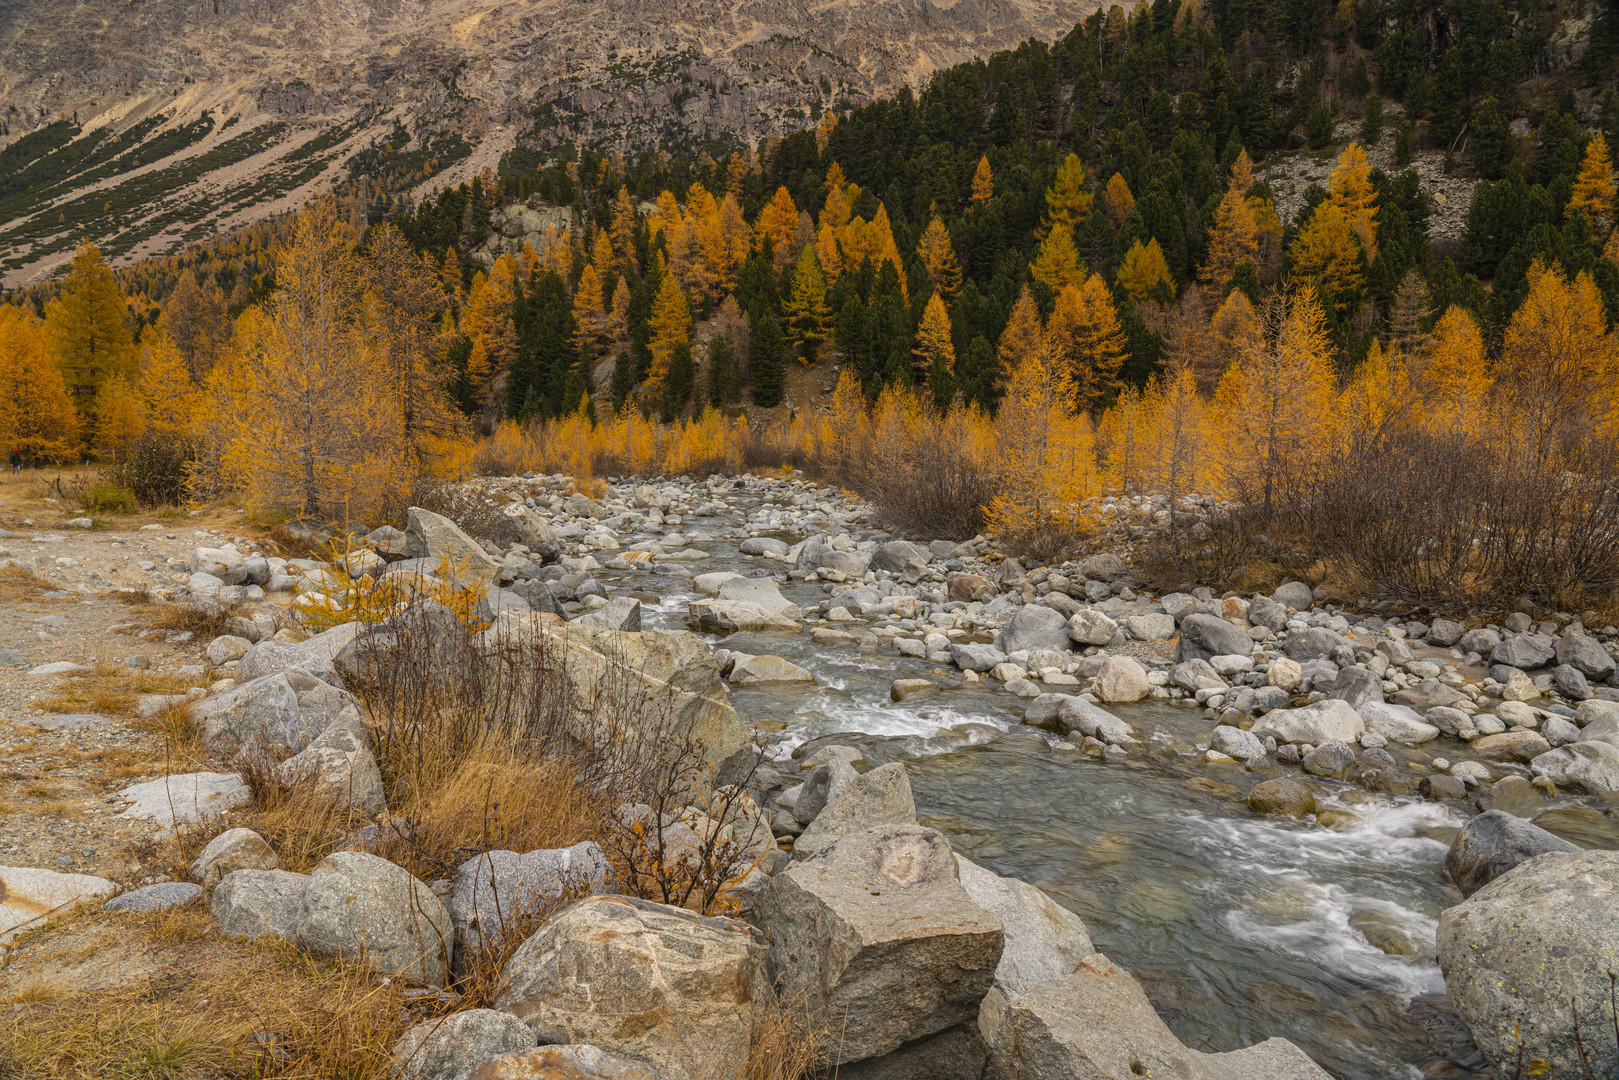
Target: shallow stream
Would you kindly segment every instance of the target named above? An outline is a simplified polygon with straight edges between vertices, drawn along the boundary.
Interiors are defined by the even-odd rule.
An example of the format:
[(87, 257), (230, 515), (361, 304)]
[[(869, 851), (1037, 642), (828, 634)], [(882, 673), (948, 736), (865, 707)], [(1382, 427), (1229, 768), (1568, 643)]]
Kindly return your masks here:
[[(870, 765), (906, 760), (922, 821), (944, 832), (959, 852), (988, 868), (1036, 884), (1083, 918), (1098, 949), (1135, 974), (1181, 1040), (1204, 1051), (1225, 1051), (1278, 1035), (1294, 1040), (1341, 1080), (1474, 1076), (1483, 1063), (1449, 1005), (1434, 954), (1438, 916), (1461, 898), (1443, 876), (1442, 858), (1463, 817), (1441, 804), (1369, 794), (1350, 785), (1311, 782), (1335, 790), (1322, 805), (1353, 810), (1362, 823), (1342, 829), (1257, 816), (1242, 801), (1249, 787), (1267, 774), (1205, 762), (1195, 748), (1211, 727), (1198, 709), (1161, 702), (1114, 709), (1142, 734), (1146, 749), (1112, 760), (1052, 749), (1039, 733), (1018, 726), (1023, 703), (991, 682), (894, 703), (887, 690), (895, 677), (928, 677), (954, 688), (961, 673), (887, 651), (817, 647), (805, 632), (735, 634), (722, 644), (745, 652), (779, 655), (815, 673), (816, 686), (734, 687), (732, 701), (744, 720), (780, 737), (779, 755), (812, 737), (856, 732)], [(726, 515), (668, 527), (714, 557), (688, 566), (695, 573), (780, 574), (784, 564), (740, 555), (731, 539), (713, 539), (745, 519)], [(656, 567), (649, 572), (596, 572), (617, 589), (639, 589), (658, 595), (663, 603), (644, 608), (645, 629), (682, 629), (687, 600), (694, 599), (690, 580)], [(783, 594), (805, 606), (825, 598), (819, 585), (788, 582)]]

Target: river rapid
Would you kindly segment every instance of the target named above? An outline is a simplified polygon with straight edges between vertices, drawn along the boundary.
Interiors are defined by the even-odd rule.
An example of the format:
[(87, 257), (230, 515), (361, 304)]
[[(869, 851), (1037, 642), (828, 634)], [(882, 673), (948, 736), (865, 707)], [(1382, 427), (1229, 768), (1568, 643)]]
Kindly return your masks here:
[[(960, 671), (890, 651), (816, 647), (806, 632), (746, 632), (714, 641), (716, 646), (785, 658), (813, 672), (817, 683), (732, 688), (732, 703), (784, 763), (807, 741), (831, 736), (860, 747), (871, 767), (898, 759), (908, 765), (921, 822), (944, 831), (957, 851), (995, 872), (1033, 882), (1083, 918), (1099, 950), (1136, 974), (1162, 1017), (1186, 1044), (1207, 1051), (1227, 1051), (1278, 1035), (1293, 1040), (1340, 1080), (1485, 1076), (1483, 1059), (1450, 1007), (1434, 953), (1439, 913), (1461, 899), (1442, 871), (1446, 849), (1465, 818), (1447, 805), (1366, 792), (1352, 785), (1311, 778), (1324, 806), (1353, 811), (1352, 825), (1331, 829), (1306, 821), (1259, 817), (1243, 801), (1253, 783), (1277, 772), (1206, 761), (1200, 749), (1213, 725), (1198, 707), (1165, 702), (1109, 707), (1139, 731), (1143, 747), (1126, 755), (1094, 757), (1020, 723), (1024, 702), (987, 679), (975, 687), (960, 686)], [(640, 528), (619, 538), (622, 545), (679, 534), (680, 545), (710, 553), (702, 562), (592, 572), (616, 593), (633, 590), (660, 598), (643, 606), (644, 629), (683, 629), (687, 602), (696, 598), (689, 573), (724, 571), (777, 578), (786, 597), (806, 607), (827, 597), (823, 585), (784, 580), (784, 563), (739, 554), (736, 530), (757, 506), (739, 498), (732, 513)], [(929, 676), (948, 689), (900, 703), (889, 700), (892, 679)], [(771, 534), (791, 544), (803, 536), (786, 531)]]

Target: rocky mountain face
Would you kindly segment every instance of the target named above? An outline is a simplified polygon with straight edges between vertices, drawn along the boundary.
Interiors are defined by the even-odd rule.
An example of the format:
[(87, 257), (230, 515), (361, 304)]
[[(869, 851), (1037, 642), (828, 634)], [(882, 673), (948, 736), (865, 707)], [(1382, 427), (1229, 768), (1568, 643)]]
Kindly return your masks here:
[[(412, 139), (411, 179), (456, 183), (494, 163), (509, 149), (582, 144), (605, 150), (690, 147), (718, 140), (747, 142), (810, 125), (828, 109), (922, 83), (933, 70), (1037, 38), (1058, 37), (1096, 6), (1096, 0), (226, 0), (82, 0), (69, 6), (0, 0), (0, 148), (0, 271), (13, 286), (58, 266), (70, 248), (65, 235), (103, 237), (125, 258), (167, 249), (202, 228), (228, 227), (283, 206), (336, 177), (351, 157), (404, 128)], [(57, 137), (16, 145), (56, 121), (68, 121)]]

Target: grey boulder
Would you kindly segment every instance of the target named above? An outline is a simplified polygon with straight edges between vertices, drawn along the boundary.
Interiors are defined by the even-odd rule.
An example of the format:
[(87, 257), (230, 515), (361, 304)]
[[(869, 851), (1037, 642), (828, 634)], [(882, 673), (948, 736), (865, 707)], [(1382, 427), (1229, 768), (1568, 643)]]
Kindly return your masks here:
[(648, 1063), (670, 1080), (736, 1080), (746, 1068), (752, 1034), (765, 998), (765, 942), (759, 931), (735, 920), (702, 916), (686, 910), (623, 896), (595, 896), (579, 901), (547, 922), (509, 958), (496, 1007), (526, 1022), (542, 1043), (586, 1043)]
[(793, 859), (800, 860), (820, 853), (844, 835), (878, 825), (906, 825), (915, 823), (915, 803), (907, 771), (903, 763), (893, 762), (852, 778), (829, 799), (794, 842)]
[(931, 553), (926, 549), (905, 541), (894, 541), (881, 544), (872, 552), (868, 566), (872, 571), (885, 571), (896, 574), (904, 572), (909, 564), (916, 563), (925, 568), (932, 560)]
[(409, 557), (436, 561), (435, 573), (466, 586), (489, 586), (499, 578), (499, 568), (479, 544), (446, 517), (418, 507), (410, 507), (407, 512), (406, 538), (406, 552)]
[(340, 716), (350, 711), (358, 719), (357, 703), (352, 696), (295, 667), (245, 682), (194, 704), (192, 714), (207, 741), (246, 744), (250, 739), (261, 740), (264, 747), (275, 753), (296, 753), (304, 749)]
[(148, 886), (121, 894), (105, 904), (103, 910), (109, 912), (147, 913), (185, 904), (202, 895), (202, 888), (190, 882), (166, 882)]
[(233, 828), (213, 837), (188, 867), (188, 876), (205, 890), (213, 888), (226, 875), (240, 869), (275, 870), (280, 868), (280, 860), (268, 844), (257, 832), (247, 828)]
[(1445, 858), (1446, 873), (1465, 897), (1471, 896), (1488, 884), (1527, 860), (1548, 852), (1574, 852), (1581, 850), (1571, 843), (1527, 821), (1499, 810), (1490, 810), (1472, 819), (1458, 833)]
[(585, 841), (568, 848), (538, 850), (523, 854), (497, 849), (479, 854), (456, 868), (446, 906), (456, 929), (456, 968), (464, 969), (487, 949), (500, 956), (507, 941), (524, 939), (553, 906), (574, 897), (606, 892), (612, 880), (612, 871), (603, 852), (594, 841)]
[(973, 902), (1002, 921), (1005, 943), (995, 974), (994, 986), (1009, 997), (1028, 991), (1046, 980), (1071, 973), (1093, 949), (1087, 930), (1079, 917), (1061, 906), (1038, 888), (1013, 877), (999, 876), (957, 854), (960, 882)]
[(1082, 608), (1069, 617), (1067, 625), (1068, 636), (1077, 644), (1100, 646), (1109, 644), (1119, 631), (1119, 626), (1113, 619), (1103, 612), (1088, 608)]
[(1569, 665), (1579, 670), (1590, 680), (1601, 682), (1612, 677), (1616, 669), (1616, 661), (1596, 640), (1583, 633), (1567, 632), (1557, 641), (1555, 654), (1558, 665)]
[(454, 923), (435, 894), (401, 867), (375, 855), (342, 850), (326, 857), (312, 871), (299, 908), (296, 935), (298, 944), (315, 955), (362, 959), (380, 974), (434, 987), (445, 985), (454, 944)]
[(846, 834), (815, 858), (796, 863), (769, 879), (755, 908), (769, 940), (768, 977), (784, 1000), (802, 1000), (812, 1022), (833, 1024), (839, 1033), (821, 1064), (830, 1065), (872, 1058), (971, 1019), (993, 983), (1003, 948), (1003, 924), (973, 902), (960, 882), (958, 866), (947, 841), (938, 832), (915, 825), (886, 825)]
[(1441, 914), (1438, 932), (1438, 957), (1450, 999), (1481, 1050), (1500, 1076), (1513, 1076), (1521, 1047), (1524, 1061), (1546, 1060), (1559, 1076), (1584, 1076), (1576, 1042), (1570, 1002), (1577, 1007), (1594, 1076), (1611, 1076), (1619, 1067), (1619, 1054), (1612, 1038), (1601, 1037), (1612, 990), (1607, 959), (1619, 951), (1619, 852), (1591, 851), (1574, 853), (1552, 852), (1532, 857)]
[(1028, 604), (1018, 610), (996, 636), (995, 647), (1005, 653), (1043, 649), (1066, 650), (1069, 644), (1067, 623), (1062, 614), (1049, 607), (1037, 604)]
[(1217, 616), (1199, 613), (1186, 616), (1180, 623), (1180, 636), (1175, 655), (1176, 664), (1199, 659), (1207, 661), (1216, 656), (1232, 655), (1247, 656), (1252, 653), (1254, 642), (1247, 632)]
[(459, 1080), (666, 1080), (663, 1074), (644, 1062), (614, 1054), (588, 1044), (561, 1044), (544, 1046), (491, 1058), (460, 1074)]
[(276, 869), (268, 870), (242, 869), (226, 874), (214, 889), (210, 902), (210, 913), (223, 933), (251, 938), (272, 935), (290, 940), (295, 938), (301, 901), (309, 880), (307, 876)]
[(369, 734), (357, 712), (347, 710), (305, 749), (274, 768), (278, 779), (289, 787), (306, 789), (318, 799), (328, 804), (349, 806), (368, 816), (373, 816), (387, 807), (380, 769), (371, 749)]
[(1534, 756), (1528, 763), (1533, 775), (1546, 777), (1559, 786), (1598, 795), (1619, 794), (1619, 746), (1600, 739), (1586, 739), (1583, 732), (1581, 740)]
[(642, 628), (642, 606), (639, 600), (628, 597), (618, 597), (609, 601), (605, 606), (579, 616), (575, 621), (580, 624), (598, 627), (610, 630), (639, 632)]
[(1329, 698), (1297, 709), (1275, 709), (1257, 720), (1250, 730), (1258, 737), (1272, 736), (1279, 743), (1305, 743), (1316, 745), (1328, 740), (1336, 740), (1346, 743), (1354, 742), (1367, 727), (1359, 714), (1345, 702)]
[(471, 1068), (500, 1055), (534, 1049), (535, 1037), (531, 1029), (518, 1018), (490, 1009), (472, 1009), (418, 1024), (406, 1031), (393, 1048), (389, 1070), (397, 1080), (454, 1080)]

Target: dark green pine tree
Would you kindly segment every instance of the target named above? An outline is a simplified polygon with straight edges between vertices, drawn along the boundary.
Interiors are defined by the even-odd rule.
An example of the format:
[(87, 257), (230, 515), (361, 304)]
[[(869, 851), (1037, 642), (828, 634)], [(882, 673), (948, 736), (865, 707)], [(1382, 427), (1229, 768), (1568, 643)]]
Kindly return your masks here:
[(717, 408), (727, 408), (736, 404), (739, 398), (740, 376), (735, 356), (727, 339), (722, 335), (717, 335), (710, 341), (708, 358), (706, 397), (709, 403)]
[(787, 343), (775, 314), (765, 307), (750, 313), (750, 392), (753, 403), (762, 407), (773, 407), (780, 404), (784, 395), (787, 354)]
[(696, 374), (692, 351), (688, 342), (675, 346), (671, 359), (669, 371), (665, 381), (661, 409), (661, 419), (666, 423), (672, 422), (691, 402), (695, 392)]
[(993, 410), (996, 403), (996, 385), (1000, 375), (998, 358), (994, 348), (984, 336), (978, 335), (973, 338), (964, 351), (958, 354), (956, 372), (964, 400), (977, 404), (986, 411)]

